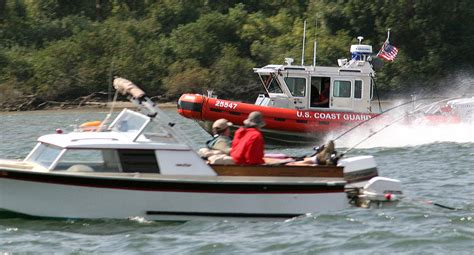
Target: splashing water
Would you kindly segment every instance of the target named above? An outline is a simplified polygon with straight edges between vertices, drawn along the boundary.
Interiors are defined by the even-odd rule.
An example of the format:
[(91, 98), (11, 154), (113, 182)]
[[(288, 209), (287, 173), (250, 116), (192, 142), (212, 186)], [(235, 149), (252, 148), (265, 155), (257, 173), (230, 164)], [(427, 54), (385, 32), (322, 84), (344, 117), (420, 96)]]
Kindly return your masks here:
[(329, 135), (326, 140), (333, 139), (337, 139), (337, 147), (354, 148), (399, 147), (416, 146), (434, 143), (448, 142), (461, 143), (474, 143), (474, 111), (464, 107), (473, 106), (470, 97), (463, 97), (464, 100), (470, 100), (468, 104), (464, 102), (461, 110), (460, 104), (455, 106), (453, 113), (441, 111), (448, 103), (455, 99), (459, 99), (459, 97), (448, 97), (444, 98), (436, 97), (431, 98), (429, 97), (418, 99), (414, 97), (412, 103), (406, 102), (393, 101), (387, 110), (380, 115), (358, 126), (348, 130), (344, 133), (335, 134), (335, 133)]
[(382, 130), (380, 127), (368, 126), (355, 129), (337, 141), (338, 146), (349, 148), (361, 143), (355, 147), (360, 148), (389, 147), (397, 147), (414, 146), (433, 143), (442, 142), (469, 143), (474, 143), (474, 123), (444, 124), (428, 125), (430, 124), (414, 125), (406, 125), (401, 123), (397, 123)]

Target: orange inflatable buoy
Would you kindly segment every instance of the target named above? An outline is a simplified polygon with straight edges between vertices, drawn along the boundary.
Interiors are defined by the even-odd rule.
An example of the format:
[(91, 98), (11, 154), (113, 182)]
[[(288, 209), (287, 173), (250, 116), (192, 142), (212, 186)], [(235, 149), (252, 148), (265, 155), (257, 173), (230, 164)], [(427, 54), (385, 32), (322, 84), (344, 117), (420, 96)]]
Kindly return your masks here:
[(84, 132), (88, 132), (97, 131), (99, 128), (101, 124), (101, 121), (89, 121), (91, 122), (86, 122), (82, 124), (79, 126), (80, 130)]

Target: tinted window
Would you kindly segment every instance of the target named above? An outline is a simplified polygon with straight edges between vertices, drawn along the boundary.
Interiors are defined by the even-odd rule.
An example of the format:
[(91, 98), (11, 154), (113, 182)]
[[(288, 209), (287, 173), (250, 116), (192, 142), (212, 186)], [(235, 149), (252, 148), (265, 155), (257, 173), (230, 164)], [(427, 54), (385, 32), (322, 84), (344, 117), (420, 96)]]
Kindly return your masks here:
[(373, 97), (373, 85), (372, 80), (371, 78), (370, 87), (370, 99), (374, 98)]
[(358, 99), (362, 98), (362, 81), (360, 80), (356, 80), (355, 83), (354, 94), (354, 98), (358, 98)]
[(289, 77), (285, 77), (284, 79), (286, 84), (287, 84), (289, 90), (294, 97), (303, 97), (305, 96), (306, 88), (306, 80), (305, 78)]
[(334, 83), (333, 96), (336, 97), (342, 97), (349, 98), (351, 95), (351, 82), (349, 81), (341, 81), (335, 80)]
[(160, 172), (156, 157), (154, 150), (129, 150), (123, 149), (125, 150), (119, 150), (119, 156), (122, 166), (123, 172), (130, 172), (151, 173), (158, 173)]

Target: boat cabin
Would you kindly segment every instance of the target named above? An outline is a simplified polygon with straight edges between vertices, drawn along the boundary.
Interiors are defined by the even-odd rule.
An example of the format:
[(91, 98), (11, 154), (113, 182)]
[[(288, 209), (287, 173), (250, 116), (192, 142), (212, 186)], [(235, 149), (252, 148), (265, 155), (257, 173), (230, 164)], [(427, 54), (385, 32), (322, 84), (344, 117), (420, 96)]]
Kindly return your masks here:
[(217, 174), (185, 143), (180, 142), (180, 136), (175, 134), (172, 129), (164, 125), (149, 125), (153, 119), (139, 113), (125, 109), (119, 115), (106, 131), (100, 132), (73, 132), (66, 134), (52, 134), (39, 137), (37, 144), (24, 161), (39, 165), (38, 171), (96, 172), (150, 173), (172, 175), (186, 175), (186, 174), (215, 176)]
[[(254, 70), (258, 75), (265, 91), (265, 94), (260, 94), (255, 103), (256, 105), (303, 110), (333, 110), (353, 112), (363, 112), (368, 113), (372, 112), (371, 106), (371, 101), (373, 97), (373, 88), (372, 79), (375, 74), (370, 62), (369, 62), (372, 51), (372, 47), (368, 45), (357, 44), (351, 46), (351, 60), (343, 59), (338, 59), (338, 67), (293, 65), (293, 59), (289, 58), (285, 59), (286, 64), (282, 65), (268, 65), (261, 68), (255, 68)], [(320, 102), (327, 96), (329, 101), (325, 104)], [(327, 82), (329, 88), (325, 88)]]

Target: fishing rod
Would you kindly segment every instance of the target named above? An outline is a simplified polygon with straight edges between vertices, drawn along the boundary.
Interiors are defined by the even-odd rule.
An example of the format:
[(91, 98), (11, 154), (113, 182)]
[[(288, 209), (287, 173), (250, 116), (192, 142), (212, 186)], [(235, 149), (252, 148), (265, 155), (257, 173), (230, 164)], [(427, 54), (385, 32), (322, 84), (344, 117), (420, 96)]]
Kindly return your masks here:
[(374, 132), (372, 132), (367, 136), (363, 139), (348, 149), (342, 153), (341, 153), (340, 157), (341, 157), (346, 154), (350, 151), (376, 134), (377, 134), (383, 130), (391, 126), (401, 120), (407, 117), (406, 116), (406, 115), (401, 116), (403, 117), (398, 118), (394, 121), (386, 125), (380, 129)]
[[(449, 99), (444, 99), (436, 102), (432, 104), (427, 105), (420, 108), (415, 111), (406, 114), (401, 116), (401, 117), (396, 119), (390, 123), (386, 125), (380, 129), (374, 132), (372, 132), (366, 137), (342, 153), (340, 157), (341, 157), (348, 152), (352, 150), (356, 147), (370, 138), (376, 134), (389, 127), (401, 120), (405, 119), (406, 117), (422, 110), (428, 107), (432, 107), (433, 104), (437, 104), (442, 102), (445, 101), (451, 100), (454, 98), (447, 98)], [(347, 133), (346, 131), (343, 135)], [(339, 139), (342, 135), (338, 137)]]
[[(425, 97), (427, 98), (422, 98), (414, 100), (411, 100), (395, 106), (385, 111), (378, 115), (374, 116), (374, 117), (361, 122), (347, 130), (335, 138), (330, 140), (335, 141), (342, 137), (353, 130), (377, 118), (393, 110), (406, 105), (412, 103), (416, 101), (420, 101), (425, 100), (437, 98), (438, 97)], [(372, 133), (367, 137), (341, 154), (336, 157), (341, 158), (345, 155), (345, 154), (353, 149), (377, 133), (406, 117), (404, 114), (403, 118), (398, 119), (394, 122), (377, 131)], [(324, 147), (324, 145), (320, 146), (314, 146), (313, 148), (314, 152), (310, 154), (301, 156), (294, 157), (296, 161), (304, 159), (306, 157), (310, 157), (314, 156), (321, 151)], [(437, 103), (444, 101), (442, 100)], [(416, 110), (419, 111), (420, 109)]]
[[(432, 99), (443, 98), (443, 100), (440, 100), (428, 105), (426, 105), (412, 112), (406, 114), (380, 129), (375, 132), (373, 132), (365, 138), (363, 139), (355, 145), (349, 148), (349, 149), (338, 155), (336, 155), (337, 158), (341, 158), (347, 153), (371, 137), (388, 127), (405, 118), (410, 115), (414, 114), (428, 107), (432, 107), (432, 105), (438, 104), (444, 101), (448, 101), (456, 98), (460, 98), (461, 96), (449, 98), (441, 97), (426, 97), (408, 101), (390, 108), (389, 109), (374, 117), (361, 122), (356, 125), (345, 131), (334, 139), (331, 140), (335, 141), (339, 139), (348, 133), (357, 128), (383, 115), (393, 110), (411, 103)], [(313, 153), (301, 156), (293, 157), (296, 161), (302, 160), (307, 157), (311, 157), (314, 156), (321, 151), (324, 147), (324, 145), (320, 146), (314, 146), (313, 148), (314, 152)]]

